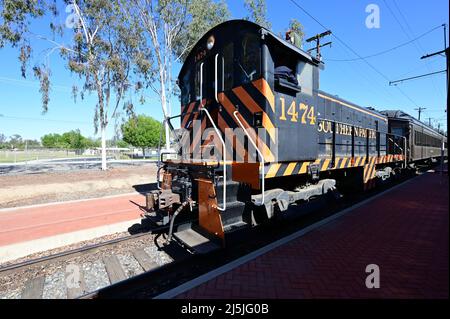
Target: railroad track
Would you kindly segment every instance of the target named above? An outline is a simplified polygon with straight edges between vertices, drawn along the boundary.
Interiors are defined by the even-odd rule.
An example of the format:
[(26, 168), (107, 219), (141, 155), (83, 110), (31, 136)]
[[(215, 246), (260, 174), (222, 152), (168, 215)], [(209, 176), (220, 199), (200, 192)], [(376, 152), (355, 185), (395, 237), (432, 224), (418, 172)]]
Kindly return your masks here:
[(159, 238), (160, 234), (167, 231), (167, 226), (153, 228), (150, 233), (146, 232), (135, 234), (50, 255), (10, 265), (0, 268), (0, 298), (22, 298), (29, 299), (52, 298), (75, 298), (103, 287), (153, 269), (172, 261), (172, 257), (159, 249), (157, 245), (163, 246), (164, 238)]

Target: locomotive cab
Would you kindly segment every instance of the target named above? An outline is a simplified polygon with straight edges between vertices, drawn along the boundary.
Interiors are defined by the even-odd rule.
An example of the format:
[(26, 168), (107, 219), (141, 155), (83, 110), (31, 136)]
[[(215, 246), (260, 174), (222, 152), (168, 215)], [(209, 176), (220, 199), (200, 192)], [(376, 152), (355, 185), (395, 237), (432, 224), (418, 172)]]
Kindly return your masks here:
[[(161, 191), (155, 196), (157, 207), (166, 214), (165, 222), (173, 221), (180, 211), (191, 209), (194, 216), (198, 216), (198, 225), (194, 228), (204, 236), (218, 238), (223, 243), (226, 232), (259, 223), (261, 210), (264, 219), (273, 215), (272, 199), (265, 200), (265, 176), (270, 168), (270, 164), (282, 161), (316, 159), (318, 150), (316, 143), (310, 142), (317, 139), (314, 107), (309, 108), (313, 103), (318, 86), (318, 67), (320, 63), (305, 52), (258, 25), (244, 20), (236, 20), (222, 23), (206, 33), (197, 43), (188, 55), (180, 71), (178, 82), (181, 93), (181, 114), (170, 119), (180, 118), (177, 159), (162, 159), (161, 166), (164, 178)], [(297, 105), (300, 98), (305, 103)], [(184, 235), (174, 234), (178, 239)], [(270, 213), (266, 212), (270, 205)]]

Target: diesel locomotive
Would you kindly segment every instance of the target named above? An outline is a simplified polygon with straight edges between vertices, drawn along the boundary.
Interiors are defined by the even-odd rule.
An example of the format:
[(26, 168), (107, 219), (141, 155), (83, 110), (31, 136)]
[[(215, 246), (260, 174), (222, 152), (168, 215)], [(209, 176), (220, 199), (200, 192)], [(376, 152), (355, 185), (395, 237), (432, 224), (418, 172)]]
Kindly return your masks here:
[[(361, 106), (320, 90), (319, 72), (325, 68), (323, 62), (257, 24), (242, 20), (232, 20), (218, 25), (206, 33), (191, 50), (180, 71), (178, 81), (181, 93), (181, 113), (166, 120), (171, 128), (177, 154), (161, 151), (158, 173), (158, 190), (150, 194), (148, 199), (160, 223), (170, 225), (168, 240), (175, 239), (188, 248), (200, 253), (219, 247), (237, 230), (258, 225), (287, 210), (291, 204), (301, 204), (315, 198), (338, 191), (342, 188), (368, 189), (422, 160), (431, 160), (440, 156), (446, 137), (399, 111), (378, 112), (374, 109)], [(175, 220), (181, 214), (195, 215), (195, 222), (184, 228), (176, 227)]]

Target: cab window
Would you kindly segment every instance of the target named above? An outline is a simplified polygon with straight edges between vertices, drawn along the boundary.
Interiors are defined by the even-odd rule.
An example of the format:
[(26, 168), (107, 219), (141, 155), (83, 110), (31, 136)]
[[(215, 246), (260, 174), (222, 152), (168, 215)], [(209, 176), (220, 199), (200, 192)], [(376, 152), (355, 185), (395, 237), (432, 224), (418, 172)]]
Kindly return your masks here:
[(191, 71), (192, 70), (188, 69), (182, 78), (181, 85), (180, 84), (181, 90), (181, 103), (182, 105), (186, 105), (191, 102), (192, 98), (191, 97), (192, 90), (191, 79), (192, 81), (191, 75)]
[(224, 91), (226, 91), (232, 89), (234, 84), (234, 44), (233, 42), (229, 42), (224, 46), (223, 53), (223, 61), (222, 65), (223, 67), (222, 71), (223, 77), (223, 84), (222, 86)]
[(237, 69), (237, 74), (236, 85), (244, 84), (252, 81), (260, 77), (261, 73), (261, 52), (260, 39), (258, 35), (253, 33), (245, 33), (242, 38), (238, 47), (239, 56), (235, 64)]

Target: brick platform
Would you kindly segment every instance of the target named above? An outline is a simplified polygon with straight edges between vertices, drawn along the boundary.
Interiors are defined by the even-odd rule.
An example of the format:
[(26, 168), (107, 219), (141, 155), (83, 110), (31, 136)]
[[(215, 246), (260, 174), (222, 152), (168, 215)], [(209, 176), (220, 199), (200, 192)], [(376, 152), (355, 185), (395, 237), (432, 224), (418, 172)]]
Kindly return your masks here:
[[(398, 187), (330, 222), (268, 252), (246, 262), (227, 272), (212, 278), (176, 296), (178, 298), (448, 298), (449, 276), (448, 271), (449, 249), (449, 214), (448, 175), (441, 176), (437, 173), (427, 173)], [(367, 274), (365, 270), (368, 264), (378, 264), (380, 271), (380, 289), (367, 289), (365, 283)]]

